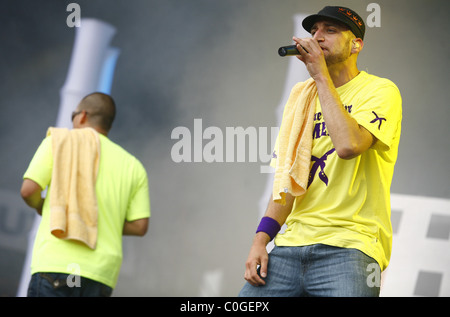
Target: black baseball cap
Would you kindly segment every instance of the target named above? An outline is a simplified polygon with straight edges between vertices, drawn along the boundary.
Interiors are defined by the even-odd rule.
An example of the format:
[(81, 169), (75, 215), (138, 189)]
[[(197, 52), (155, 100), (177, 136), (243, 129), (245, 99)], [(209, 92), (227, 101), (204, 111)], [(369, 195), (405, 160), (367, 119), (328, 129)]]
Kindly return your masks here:
[(364, 39), (365, 29), (365, 25), (363, 19), (354, 11), (348, 8), (339, 6), (327, 6), (320, 10), (317, 14), (311, 15), (305, 18), (302, 23), (303, 28), (310, 33), (313, 26), (318, 20), (325, 18), (329, 18), (340, 22), (348, 26), (355, 36), (358, 38)]

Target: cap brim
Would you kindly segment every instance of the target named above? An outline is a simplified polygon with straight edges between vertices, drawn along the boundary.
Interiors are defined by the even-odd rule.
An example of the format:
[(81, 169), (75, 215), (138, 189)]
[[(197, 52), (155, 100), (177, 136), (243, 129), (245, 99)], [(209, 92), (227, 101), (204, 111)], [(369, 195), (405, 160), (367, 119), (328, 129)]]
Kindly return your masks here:
[(307, 17), (302, 21), (302, 25), (305, 30), (310, 33), (312, 28), (314, 24), (317, 20), (325, 18), (330, 18), (322, 15), (315, 14)]
[(354, 28), (353, 28), (348, 25), (345, 20), (341, 20), (333, 16), (329, 16), (320, 14), (315, 14), (307, 17), (302, 21), (302, 25), (305, 30), (310, 33), (312, 28), (317, 21), (326, 19), (335, 21), (339, 23), (340, 24), (344, 25), (358, 37), (363, 38), (363, 35), (358, 35), (359, 33), (355, 26)]

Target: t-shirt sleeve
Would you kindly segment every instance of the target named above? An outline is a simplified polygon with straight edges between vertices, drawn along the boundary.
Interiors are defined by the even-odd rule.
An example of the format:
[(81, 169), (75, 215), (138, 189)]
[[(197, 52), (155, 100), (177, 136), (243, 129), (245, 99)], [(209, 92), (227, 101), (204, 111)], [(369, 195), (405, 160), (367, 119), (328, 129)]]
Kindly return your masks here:
[(366, 93), (360, 102), (358, 107), (352, 114), (356, 121), (362, 126), (372, 133), (378, 139), (373, 148), (378, 150), (387, 151), (389, 150), (397, 137), (400, 130), (402, 115), (402, 101), (400, 93), (397, 87), (391, 82), (387, 80), (373, 88), (372, 86), (370, 92)]
[(126, 219), (128, 221), (132, 221), (144, 218), (148, 218), (151, 216), (150, 203), (148, 180), (147, 172), (141, 163), (137, 160), (135, 160), (136, 166), (134, 173), (135, 183), (134, 190), (128, 209)]
[(52, 157), (52, 148), (51, 135), (43, 140), (34, 155), (22, 179), (28, 179), (32, 180), (38, 184), (43, 190), (50, 184), (52, 173), (53, 158)]

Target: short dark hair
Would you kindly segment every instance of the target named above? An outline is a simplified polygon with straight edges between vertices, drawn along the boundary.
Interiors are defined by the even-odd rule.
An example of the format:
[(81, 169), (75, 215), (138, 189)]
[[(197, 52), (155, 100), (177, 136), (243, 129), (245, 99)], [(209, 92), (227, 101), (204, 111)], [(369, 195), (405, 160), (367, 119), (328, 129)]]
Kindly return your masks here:
[(109, 95), (99, 92), (94, 92), (84, 97), (81, 101), (78, 108), (80, 110), (85, 110), (87, 113), (89, 122), (94, 125), (99, 127), (108, 132), (112, 127), (113, 122), (115, 118), (116, 112), (116, 107), (113, 98)]

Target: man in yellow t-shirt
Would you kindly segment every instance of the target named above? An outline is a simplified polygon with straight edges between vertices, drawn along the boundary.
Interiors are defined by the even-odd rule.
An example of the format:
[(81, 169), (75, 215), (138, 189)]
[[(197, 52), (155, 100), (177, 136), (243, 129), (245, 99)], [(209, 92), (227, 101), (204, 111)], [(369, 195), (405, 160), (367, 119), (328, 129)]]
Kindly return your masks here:
[[(316, 84), (318, 94), (315, 109), (310, 173), (306, 193), (297, 197), (287, 194), (284, 207), (270, 200), (268, 207), (255, 236), (246, 264), (245, 278), (247, 282), (241, 291), (240, 296), (379, 296), (380, 274), (388, 265), (391, 251), (392, 233), (390, 218), (390, 187), (398, 152), (402, 116), (400, 92), (391, 81), (358, 71), (356, 63), (357, 57), (363, 46), (364, 22), (353, 10), (341, 7), (326, 7), (317, 14), (307, 17), (303, 22), (303, 26), (313, 37), (306, 39), (295, 39), (299, 53), (298, 59), (304, 63)], [(269, 256), (266, 250), (266, 244), (275, 237), (275, 246)], [(288, 226), (284, 233), (277, 234), (284, 222)], [(277, 150), (276, 145), (272, 164), (276, 164)]]
[[(52, 143), (52, 135), (45, 138), (35, 154), (24, 176), (21, 194), (26, 203), (37, 211), (42, 217), (34, 244), (31, 268), (32, 275), (27, 296), (110, 296), (116, 285), (122, 261), (122, 235), (144, 236), (147, 230), (150, 214), (150, 204), (147, 174), (145, 168), (137, 159), (107, 137), (115, 116), (115, 103), (110, 96), (100, 93), (94, 93), (85, 97), (72, 115), (74, 129), (93, 128), (98, 134), (100, 145), (100, 158), (95, 189), (97, 208), (97, 240), (96, 247), (92, 249), (77, 241), (60, 239), (50, 232), (50, 192), (53, 166)], [(46, 199), (41, 199), (41, 192), (48, 187)]]

